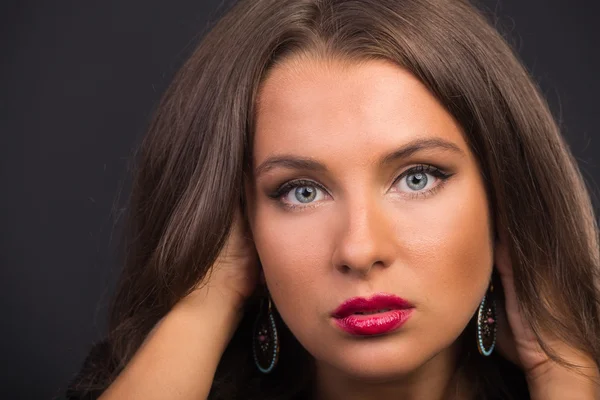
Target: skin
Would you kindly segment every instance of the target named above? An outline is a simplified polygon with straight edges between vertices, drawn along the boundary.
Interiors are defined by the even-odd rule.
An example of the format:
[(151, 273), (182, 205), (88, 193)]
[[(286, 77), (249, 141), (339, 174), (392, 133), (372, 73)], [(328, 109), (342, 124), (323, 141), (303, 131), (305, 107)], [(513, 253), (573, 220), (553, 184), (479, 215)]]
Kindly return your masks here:
[[(207, 399), (220, 358), (244, 313), (244, 303), (256, 288), (260, 259), (266, 283), (279, 313), (299, 341), (315, 358), (317, 377), (315, 399), (470, 399), (468, 378), (459, 376), (451, 383), (456, 364), (457, 340), (485, 293), (493, 264), (499, 273), (506, 301), (500, 305), (498, 351), (523, 369), (532, 400), (600, 399), (600, 374), (594, 358), (542, 331), (542, 340), (565, 361), (582, 367), (577, 371), (558, 365), (542, 352), (529, 324), (520, 314), (508, 248), (510, 239), (501, 228), (493, 240), (488, 204), (477, 164), (464, 141), (460, 127), (427, 90), (406, 71), (380, 60), (352, 66), (341, 62), (291, 59), (272, 70), (259, 96), (254, 154), (254, 175), (246, 185), (248, 199), (247, 222), (238, 208), (230, 235), (213, 266), (209, 278), (184, 298), (159, 322), (118, 377), (103, 394), (101, 399)], [(332, 322), (331, 313), (344, 299), (384, 292), (401, 296), (415, 305), (412, 316), (401, 329), (384, 336), (358, 339), (340, 331)], [(272, 196), (281, 184), (301, 177), (323, 187), (307, 204), (298, 202), (294, 191)], [(380, 159), (415, 140), (442, 140), (460, 150), (429, 148), (380, 164)], [(418, 164), (432, 164), (451, 176), (444, 182), (427, 172), (426, 179), (406, 172)], [(309, 158), (313, 163), (291, 163), (289, 157)], [(274, 157), (288, 157), (287, 162), (267, 164)], [(308, 168), (317, 160), (321, 165), (320, 169)]]
[[(384, 60), (349, 65), (338, 61), (296, 58), (285, 61), (270, 72), (259, 93), (254, 144), (254, 175), (249, 187), (249, 224), (272, 299), (287, 326), (315, 359), (317, 368), (317, 396), (321, 398), (381, 398), (393, 397), (429, 399), (445, 398), (454, 371), (457, 340), (474, 314), (488, 286), (493, 265), (494, 247), (488, 201), (477, 161), (466, 143), (460, 126), (427, 89), (410, 73)], [(380, 337), (358, 338), (345, 333), (334, 324), (330, 313), (347, 299), (357, 296), (369, 297), (377, 293), (397, 294), (415, 306), (410, 319), (398, 330)], [(449, 142), (449, 147), (428, 147), (382, 164), (384, 157), (418, 140)], [(296, 185), (316, 190), (316, 197), (297, 195), (294, 187), (273, 199), (274, 194), (283, 183), (300, 179), (310, 181)], [(321, 163), (319, 170), (288, 162), (268, 163), (274, 158), (302, 158)], [(431, 165), (449, 176), (446, 180), (426, 171), (420, 177), (410, 170), (419, 165)]]

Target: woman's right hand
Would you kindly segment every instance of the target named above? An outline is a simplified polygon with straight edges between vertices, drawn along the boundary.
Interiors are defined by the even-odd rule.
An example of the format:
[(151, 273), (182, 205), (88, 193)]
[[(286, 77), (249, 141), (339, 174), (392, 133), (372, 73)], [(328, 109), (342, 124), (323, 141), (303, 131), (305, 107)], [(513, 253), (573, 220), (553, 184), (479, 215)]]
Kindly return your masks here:
[(231, 302), (236, 307), (241, 308), (247, 298), (251, 296), (255, 289), (259, 276), (258, 256), (246, 222), (243, 217), (241, 210), (237, 208), (234, 218), (232, 227), (228, 238), (216, 260), (204, 279), (199, 283), (197, 288), (189, 295), (191, 301), (206, 301), (207, 297), (219, 302)]
[(162, 399), (166, 398), (191, 399), (204, 399), (208, 397), (216, 369), (223, 353), (235, 330), (243, 314), (243, 303), (254, 291), (258, 277), (258, 258), (254, 244), (249, 235), (242, 214), (237, 211), (230, 234), (225, 245), (211, 269), (196, 289), (180, 301), (156, 325), (127, 366), (100, 398), (104, 400), (123, 399)]

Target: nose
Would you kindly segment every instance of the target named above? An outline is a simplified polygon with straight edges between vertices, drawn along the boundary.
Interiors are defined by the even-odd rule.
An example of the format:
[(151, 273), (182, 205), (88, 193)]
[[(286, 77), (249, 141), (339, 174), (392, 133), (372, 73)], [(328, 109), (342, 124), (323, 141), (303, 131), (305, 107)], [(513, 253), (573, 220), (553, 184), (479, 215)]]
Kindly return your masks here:
[(386, 212), (381, 202), (376, 199), (368, 199), (355, 199), (348, 202), (341, 212), (341, 216), (332, 259), (333, 266), (339, 271), (345, 274), (352, 273), (364, 277), (374, 272), (374, 269), (386, 268), (393, 263), (395, 256), (395, 236), (393, 227), (394, 222)]

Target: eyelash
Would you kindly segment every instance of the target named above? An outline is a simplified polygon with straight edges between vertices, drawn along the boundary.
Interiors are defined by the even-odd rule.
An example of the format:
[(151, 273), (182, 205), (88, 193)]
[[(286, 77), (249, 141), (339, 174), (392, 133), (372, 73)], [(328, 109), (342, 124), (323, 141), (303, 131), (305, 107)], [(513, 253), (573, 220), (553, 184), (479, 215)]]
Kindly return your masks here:
[[(425, 164), (420, 164), (405, 171), (394, 180), (392, 185), (396, 185), (399, 181), (409, 175), (421, 173), (428, 173), (441, 180), (434, 188), (424, 191), (419, 191), (412, 194), (408, 195), (410, 199), (425, 198), (435, 194), (447, 181), (453, 174), (449, 174), (434, 166)], [(294, 189), (305, 186), (314, 187), (325, 192), (328, 192), (323, 186), (311, 180), (299, 179), (286, 182), (277, 188), (269, 197), (280, 201), (283, 206), (290, 209), (303, 209), (311, 207), (310, 203), (304, 206), (296, 205), (292, 205), (282, 202), (281, 198), (286, 195)]]

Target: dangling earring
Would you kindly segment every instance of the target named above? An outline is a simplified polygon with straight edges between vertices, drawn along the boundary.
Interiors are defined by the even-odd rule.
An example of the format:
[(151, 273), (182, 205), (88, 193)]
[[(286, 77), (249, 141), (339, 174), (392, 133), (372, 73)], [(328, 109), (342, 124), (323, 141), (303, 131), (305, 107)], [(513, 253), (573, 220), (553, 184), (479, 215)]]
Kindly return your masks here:
[(491, 283), (488, 291), (481, 302), (479, 307), (477, 319), (477, 337), (478, 351), (484, 356), (490, 356), (496, 344), (497, 319), (496, 312), (496, 305), (493, 296), (493, 283)]
[(271, 298), (268, 294), (266, 298), (262, 300), (260, 310), (254, 325), (253, 336), (253, 353), (256, 366), (261, 372), (266, 374), (271, 372), (277, 364), (279, 353), (279, 340), (272, 308)]

